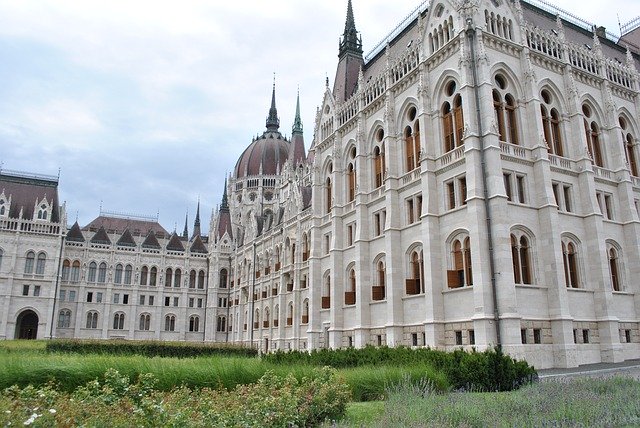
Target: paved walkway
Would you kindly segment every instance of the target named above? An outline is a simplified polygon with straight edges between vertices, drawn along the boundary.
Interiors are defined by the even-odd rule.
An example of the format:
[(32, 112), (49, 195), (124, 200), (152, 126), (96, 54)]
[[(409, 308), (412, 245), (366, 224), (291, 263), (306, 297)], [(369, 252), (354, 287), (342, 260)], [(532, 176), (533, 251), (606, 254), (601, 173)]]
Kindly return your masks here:
[(540, 380), (547, 380), (579, 376), (596, 377), (605, 377), (619, 375), (632, 377), (640, 380), (640, 359), (635, 359), (617, 363), (605, 363), (587, 364), (572, 368), (566, 368), (546, 369), (538, 370)]

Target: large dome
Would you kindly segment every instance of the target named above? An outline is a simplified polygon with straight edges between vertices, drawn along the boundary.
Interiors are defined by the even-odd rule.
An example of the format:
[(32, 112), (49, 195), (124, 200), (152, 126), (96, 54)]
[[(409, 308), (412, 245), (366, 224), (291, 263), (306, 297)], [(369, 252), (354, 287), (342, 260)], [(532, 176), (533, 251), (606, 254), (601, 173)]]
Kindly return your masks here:
[(281, 169), (288, 157), (290, 144), (278, 131), (267, 131), (253, 141), (240, 157), (235, 167), (235, 179), (241, 179), (249, 176), (266, 175), (274, 175), (280, 173)]

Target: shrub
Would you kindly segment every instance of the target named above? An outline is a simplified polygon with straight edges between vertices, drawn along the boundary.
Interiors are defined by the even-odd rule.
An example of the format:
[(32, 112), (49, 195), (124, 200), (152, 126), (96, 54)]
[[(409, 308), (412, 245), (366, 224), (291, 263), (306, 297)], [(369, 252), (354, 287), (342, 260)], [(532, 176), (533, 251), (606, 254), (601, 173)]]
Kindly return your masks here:
[(77, 340), (57, 339), (46, 342), (46, 350), (50, 352), (88, 354), (133, 355), (140, 355), (150, 357), (164, 357), (189, 358), (203, 356), (234, 356), (253, 357), (258, 355), (257, 350), (249, 348), (232, 345), (187, 343), (181, 342), (139, 341), (111, 340)]

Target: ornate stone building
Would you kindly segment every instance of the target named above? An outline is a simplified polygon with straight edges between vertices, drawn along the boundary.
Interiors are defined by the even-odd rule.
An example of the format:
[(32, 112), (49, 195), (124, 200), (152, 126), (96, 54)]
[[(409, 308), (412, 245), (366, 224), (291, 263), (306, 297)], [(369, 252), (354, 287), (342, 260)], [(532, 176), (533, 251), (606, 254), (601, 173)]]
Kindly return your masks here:
[[(290, 141), (281, 134), (274, 89), (265, 131), (246, 148), (228, 179), (220, 207), (211, 218), (208, 237), (200, 236), (198, 215), (192, 236), (169, 234), (154, 220), (102, 215), (85, 227), (64, 228), (64, 208), (57, 208), (56, 180), (0, 175), (0, 213), (1, 291), (0, 338), (33, 336), (33, 315), (38, 326), (37, 337), (114, 337), (231, 342), (271, 350), (375, 345), (481, 349), (500, 344), (505, 351), (543, 368), (638, 358), (640, 349), (640, 259), (640, 187), (638, 141), (640, 130), (640, 20), (631, 21), (619, 38), (537, 0), (433, 0), (422, 4), (365, 58), (349, 0), (334, 84), (328, 83), (314, 122), (314, 139), (306, 152), (298, 107)], [(14, 181), (30, 187), (30, 199), (20, 199)]]

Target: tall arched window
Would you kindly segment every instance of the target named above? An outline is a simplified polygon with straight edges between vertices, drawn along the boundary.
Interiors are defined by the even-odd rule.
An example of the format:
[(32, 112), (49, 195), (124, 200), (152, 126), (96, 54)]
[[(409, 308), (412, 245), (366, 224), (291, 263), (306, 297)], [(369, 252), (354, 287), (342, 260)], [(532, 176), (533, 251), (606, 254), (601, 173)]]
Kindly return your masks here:
[(152, 267), (150, 270), (149, 279), (149, 285), (152, 286), (156, 286), (157, 276), (157, 269), (156, 267)]
[(181, 285), (181, 273), (182, 275), (181, 269), (177, 268), (175, 271), (174, 278), (174, 287), (180, 287)]
[(608, 250), (610, 274), (612, 289), (614, 291), (621, 291), (621, 282), (619, 260), (618, 252), (615, 248), (611, 247)]
[(577, 247), (575, 243), (567, 239), (563, 239), (562, 243), (563, 259), (565, 279), (565, 286), (571, 288), (579, 288), (580, 285), (578, 271), (578, 258)]
[(274, 307), (273, 314), (273, 325), (274, 327), (278, 327), (279, 325), (279, 306), (277, 303)]
[(67, 309), (64, 309), (59, 312), (58, 324), (57, 327), (60, 328), (70, 328), (71, 316), (71, 311)]
[(377, 188), (383, 185), (384, 179), (385, 170), (386, 168), (385, 164), (384, 141), (383, 143), (384, 135), (384, 129), (378, 129), (375, 135), (375, 146), (373, 150), (374, 168), (374, 188)]
[(95, 311), (90, 311), (87, 313), (86, 320), (86, 328), (89, 329), (96, 329), (98, 324), (98, 313)]
[(146, 286), (148, 282), (148, 268), (147, 266), (143, 266), (141, 270), (140, 281), (140, 285)]
[(253, 328), (256, 329), (258, 329), (260, 324), (260, 311), (259, 309), (255, 309), (254, 314), (254, 318), (253, 322), (254, 322)]
[(511, 241), (512, 255), (512, 259), (514, 275), (514, 280), (516, 284), (532, 284), (530, 251), (529, 239), (522, 233), (515, 233), (510, 235)]
[(332, 164), (330, 164), (328, 168), (327, 175), (325, 182), (325, 212), (330, 213), (332, 209), (333, 202), (332, 180), (330, 175), (332, 174)]
[[(63, 262), (62, 275), (62, 281), (69, 281), (70, 275), (71, 263), (70, 261), (65, 259)], [(1, 256), (1, 249), (0, 251), (0, 258)]]
[(418, 249), (411, 251), (409, 258), (409, 278), (406, 279), (405, 284), (405, 290), (407, 295), (415, 295), (424, 292), (424, 272), (422, 255), (422, 251)]
[(519, 144), (516, 108), (516, 103), (513, 96), (509, 91), (507, 80), (502, 74), (497, 74), (494, 79), (496, 87), (492, 92), (493, 96), (494, 112), (500, 140), (516, 145)]
[(348, 184), (347, 193), (347, 201), (349, 202), (355, 200), (356, 186), (356, 173), (355, 162), (356, 150), (354, 146), (349, 152), (349, 155), (347, 169), (347, 186)]
[(80, 268), (81, 266), (80, 261), (77, 260), (72, 263), (71, 270), (70, 281), (73, 282), (78, 282), (80, 277)]
[(205, 274), (204, 270), (200, 270), (198, 274), (198, 284), (197, 288), (200, 289), (204, 289), (205, 285)]
[(35, 254), (33, 251), (29, 251), (26, 255), (25, 262), (24, 273), (27, 274), (31, 274), (33, 273), (35, 258)]
[(96, 280), (97, 269), (97, 265), (95, 262), (91, 262), (89, 265), (87, 281), (90, 282), (95, 282)]
[(630, 127), (627, 122), (623, 117), (619, 117), (619, 121), (622, 133), (622, 137), (626, 159), (629, 168), (632, 175), (638, 177), (638, 169), (636, 157), (635, 143), (635, 139), (630, 131)]
[(412, 133), (412, 129), (410, 126), (406, 126), (404, 132), (405, 149), (406, 165), (406, 171), (412, 171), (416, 166), (416, 156), (414, 143), (414, 139)]
[(117, 329), (120, 330), (124, 329), (125, 314), (121, 312), (114, 314), (113, 327), (113, 329)]
[(37, 257), (35, 273), (39, 275), (43, 275), (45, 270), (46, 258), (46, 256), (44, 252), (40, 252)]
[(150, 330), (150, 320), (151, 316), (147, 313), (144, 313), (140, 315), (139, 324), (139, 330), (146, 331)]
[(132, 272), (133, 270), (131, 265), (127, 265), (125, 268), (125, 272), (124, 283), (127, 285), (131, 285), (132, 281)]
[(101, 262), (98, 269), (98, 277), (97, 281), (100, 283), (105, 283), (106, 281), (106, 274), (107, 266), (105, 262)]
[(303, 302), (302, 306), (302, 310), (301, 323), (304, 324), (308, 324), (309, 320), (309, 300), (305, 299)]
[(227, 269), (223, 268), (220, 270), (219, 277), (219, 288), (227, 288), (228, 273)]
[(321, 305), (322, 309), (327, 309), (331, 307), (331, 303), (330, 305), (331, 299), (330, 297), (331, 293), (331, 282), (330, 275), (325, 273), (325, 277), (323, 282), (322, 295), (322, 300)]
[(457, 92), (457, 86), (455, 81), (449, 81), (445, 87), (445, 101), (442, 106), (441, 110), (443, 123), (444, 147), (445, 153), (457, 147), (461, 146), (463, 142), (464, 119), (462, 103), (462, 98)]
[(199, 332), (199, 316), (195, 315), (191, 315), (189, 319), (189, 332)]
[(175, 315), (171, 314), (169, 314), (165, 316), (165, 326), (164, 330), (167, 331), (171, 332), (175, 331), (176, 319)]
[(356, 302), (356, 276), (355, 269), (349, 268), (347, 275), (347, 283), (346, 290), (344, 294), (344, 299), (345, 305), (354, 305)]
[(189, 279), (189, 288), (195, 288), (196, 286), (196, 279), (197, 275), (196, 271), (192, 269), (190, 272)]
[(583, 104), (582, 109), (584, 117), (583, 121), (588, 150), (594, 164), (600, 167), (604, 167), (603, 155), (601, 145), (601, 138), (599, 126), (595, 120), (592, 120), (592, 113), (591, 109), (587, 104)]
[(546, 142), (549, 153), (559, 156), (564, 156), (564, 152), (560, 124), (560, 117), (557, 104), (555, 100), (547, 89), (543, 89), (541, 92), (542, 103), (541, 104), (541, 114), (545, 140)]
[(226, 317), (222, 316), (218, 316), (216, 322), (216, 331), (219, 332), (225, 332), (226, 330)]
[(122, 283), (123, 275), (123, 268), (122, 264), (117, 264), (115, 269), (114, 282), (116, 284), (120, 284)]
[(310, 253), (309, 238), (307, 234), (303, 232), (302, 237), (302, 252), (303, 250), (302, 256), (302, 260), (304, 261), (308, 260)]
[(165, 287), (170, 287), (172, 286), (173, 278), (173, 272), (172, 268), (167, 268), (165, 272)]
[(383, 260), (379, 260), (376, 264), (376, 281), (377, 285), (373, 285), (372, 290), (372, 300), (377, 301), (384, 300), (386, 296), (386, 291), (385, 286), (386, 278), (385, 265)]
[(455, 239), (452, 244), (452, 259), (453, 269), (447, 271), (448, 288), (455, 288), (473, 285), (473, 281), (471, 261), (471, 254), (470, 241), (469, 237)]
[(292, 326), (293, 324), (294, 311), (294, 307), (293, 302), (289, 302), (288, 306), (287, 307), (287, 314), (286, 325), (288, 326)]

